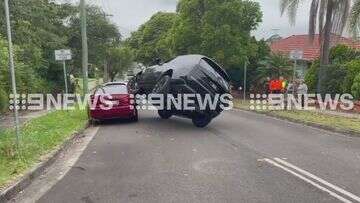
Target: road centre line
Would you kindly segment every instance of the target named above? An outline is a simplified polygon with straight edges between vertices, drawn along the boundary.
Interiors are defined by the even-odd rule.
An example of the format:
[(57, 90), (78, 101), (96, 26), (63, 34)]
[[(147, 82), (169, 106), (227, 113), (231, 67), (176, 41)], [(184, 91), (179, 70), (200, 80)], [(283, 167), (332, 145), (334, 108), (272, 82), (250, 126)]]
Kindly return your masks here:
[(337, 186), (326, 181), (325, 180), (314, 175), (309, 172), (302, 169), (290, 163), (279, 158), (274, 158), (274, 160), (288, 167), (289, 168), (293, 169), (304, 175), (309, 177), (321, 183), (326, 186), (331, 188), (336, 191), (357, 201), (360, 202), (360, 197)]
[(342, 202), (346, 203), (350, 203), (353, 202), (335, 193), (313, 181), (300, 174), (297, 173), (289, 169), (270, 159), (265, 158), (263, 160), (274, 166), (279, 168), (295, 176), (308, 183), (325, 192), (329, 194)]

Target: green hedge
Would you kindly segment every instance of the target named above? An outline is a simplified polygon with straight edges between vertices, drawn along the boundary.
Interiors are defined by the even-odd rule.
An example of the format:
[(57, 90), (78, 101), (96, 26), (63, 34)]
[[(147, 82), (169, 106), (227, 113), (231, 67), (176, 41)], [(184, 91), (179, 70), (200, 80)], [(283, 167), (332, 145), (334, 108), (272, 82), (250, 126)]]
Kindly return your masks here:
[(4, 89), (0, 87), (0, 113), (1, 113), (5, 112), (8, 108), (9, 102), (8, 95)]
[(351, 93), (353, 84), (354, 84), (354, 80), (357, 75), (360, 74), (360, 59), (356, 59), (358, 60), (353, 60), (345, 64), (346, 74), (346, 76), (343, 83), (342, 88), (344, 93)]
[(351, 91), (353, 95), (356, 99), (360, 99), (360, 73), (355, 77), (354, 82), (351, 89), (353, 91)]
[(308, 86), (309, 90), (309, 92), (314, 93), (325, 93), (334, 95), (337, 94), (342, 93), (344, 92), (342, 86), (343, 88), (344, 81), (347, 75), (347, 71), (345, 67), (335, 64), (336, 65), (331, 65), (324, 67), (323, 66), (321, 71), (319, 62), (314, 62), (310, 69), (307, 72), (305, 78), (305, 82)]
[(308, 86), (309, 90), (309, 92), (314, 93), (316, 92), (318, 80), (318, 69), (320, 66), (320, 64), (318, 60), (311, 65), (311, 66), (306, 73), (305, 78), (305, 82)]

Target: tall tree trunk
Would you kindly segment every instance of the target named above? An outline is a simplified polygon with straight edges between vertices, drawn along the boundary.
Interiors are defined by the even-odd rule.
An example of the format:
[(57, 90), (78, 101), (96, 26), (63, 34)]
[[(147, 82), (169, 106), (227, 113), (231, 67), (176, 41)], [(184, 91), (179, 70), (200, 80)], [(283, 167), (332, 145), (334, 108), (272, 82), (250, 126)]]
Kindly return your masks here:
[(326, 13), (326, 20), (324, 28), (321, 33), (320, 37), (321, 37), (320, 61), (320, 65), (318, 77), (318, 82), (317, 87), (318, 93), (325, 94), (324, 90), (323, 85), (322, 85), (326, 77), (327, 72), (326, 68), (330, 63), (330, 58), (331, 40), (332, 34), (333, 20), (334, 6), (335, 8), (334, 1), (335, 0), (328, 0), (327, 8)]
[(321, 61), (321, 65), (325, 65), (323, 66), (329, 65), (330, 61), (330, 55), (331, 41), (333, 22), (334, 4), (334, 0), (328, 0), (327, 10), (326, 17), (326, 21), (321, 41), (321, 55), (320, 59)]

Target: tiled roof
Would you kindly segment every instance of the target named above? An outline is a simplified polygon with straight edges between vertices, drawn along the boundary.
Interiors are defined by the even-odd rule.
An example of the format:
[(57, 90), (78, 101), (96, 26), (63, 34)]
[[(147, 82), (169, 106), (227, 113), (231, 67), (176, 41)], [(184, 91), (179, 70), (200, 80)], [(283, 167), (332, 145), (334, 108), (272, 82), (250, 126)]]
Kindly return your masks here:
[[(287, 55), (293, 50), (302, 50), (304, 53), (303, 59), (308, 61), (312, 61), (316, 59), (320, 56), (320, 50), (319, 35), (316, 35), (312, 44), (310, 41), (309, 35), (294, 35), (287, 38), (286, 38), (273, 42), (270, 46), (273, 53), (278, 53)], [(344, 44), (351, 47), (355, 48), (360, 49), (360, 42), (357, 42), (349, 38), (342, 37), (334, 35), (333, 35), (331, 41), (332, 39), (332, 46), (334, 46), (340, 44)]]

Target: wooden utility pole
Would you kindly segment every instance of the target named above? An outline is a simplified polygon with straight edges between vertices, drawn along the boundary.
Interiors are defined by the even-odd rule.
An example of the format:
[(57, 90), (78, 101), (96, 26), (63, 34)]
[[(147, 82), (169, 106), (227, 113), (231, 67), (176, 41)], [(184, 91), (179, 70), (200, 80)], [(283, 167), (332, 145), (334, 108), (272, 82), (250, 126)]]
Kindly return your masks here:
[(83, 91), (84, 97), (88, 92), (88, 52), (87, 33), (86, 13), (86, 5), (85, 0), (80, 0), (80, 8), (81, 26), (82, 46), (82, 62), (83, 82)]
[(13, 52), (12, 36), (11, 32), (10, 17), (9, 7), (8, 0), (4, 0), (5, 13), (6, 19), (6, 20), (8, 42), (8, 44), (9, 66), (11, 79), (12, 88), (13, 100), (14, 119), (16, 134), (16, 142), (17, 146), (19, 146), (20, 134), (19, 124), (18, 111), (19, 106), (17, 105), (18, 97), (16, 87), (15, 70)]

